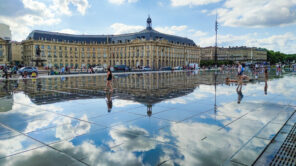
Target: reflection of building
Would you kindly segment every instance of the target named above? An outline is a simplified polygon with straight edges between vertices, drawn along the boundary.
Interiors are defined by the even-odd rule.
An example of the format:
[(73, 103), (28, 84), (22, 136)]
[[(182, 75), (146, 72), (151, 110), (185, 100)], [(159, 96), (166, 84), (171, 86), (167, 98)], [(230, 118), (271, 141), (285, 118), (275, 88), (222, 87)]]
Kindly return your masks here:
[[(116, 88), (116, 92), (117, 98), (129, 100), (133, 100), (146, 105), (152, 105), (166, 99), (182, 96), (190, 93), (199, 85), (198, 76), (191, 74), (187, 75), (182, 72), (173, 72), (175, 73), (139, 74), (133, 74), (124, 76), (120, 74), (114, 83), (114, 87)], [(86, 77), (46, 78), (34, 80), (24, 80), (20, 82), (17, 91), (24, 91), (32, 100), (34, 102), (38, 104), (59, 102), (66, 100), (88, 98), (105, 98), (105, 93), (104, 89), (106, 84), (105, 79), (104, 81), (105, 76), (94, 76), (92, 77)]]
[[(245, 61), (243, 62), (250, 61), (267, 61), (267, 51), (264, 49), (257, 48), (253, 47), (235, 47), (223, 48), (219, 47), (218, 49), (217, 47), (217, 59), (220, 60), (224, 60), (241, 61)], [(214, 60), (215, 51), (215, 47), (204, 47), (206, 48), (201, 48), (201, 59), (204, 60)]]
[(13, 98), (11, 97), (5, 97), (1, 98), (0, 96), (0, 113), (3, 112), (9, 111), (12, 110), (13, 102)]
[[(103, 65), (103, 66), (124, 64), (134, 68), (138, 66), (149, 66), (155, 69), (165, 66), (183, 66), (189, 63), (199, 63), (200, 57), (200, 49), (193, 41), (187, 38), (164, 34), (154, 30), (152, 27), (152, 21), (150, 17), (147, 20), (147, 25), (146, 29), (136, 33), (117, 35), (75, 35), (52, 32), (38, 31), (31, 32), (26, 41), (23, 42), (24, 50), (24, 61), (26, 65), (32, 64), (37, 61), (45, 61), (40, 65), (61, 67), (60, 66), (82, 67), (90, 65)], [(42, 50), (40, 56), (36, 55), (36, 50), (38, 47)]]

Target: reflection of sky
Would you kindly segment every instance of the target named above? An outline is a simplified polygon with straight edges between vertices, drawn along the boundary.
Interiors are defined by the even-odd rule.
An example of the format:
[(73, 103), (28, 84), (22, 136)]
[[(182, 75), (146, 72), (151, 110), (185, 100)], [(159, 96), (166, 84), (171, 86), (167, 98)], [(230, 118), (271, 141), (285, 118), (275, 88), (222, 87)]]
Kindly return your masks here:
[[(42, 165), (42, 162), (60, 161), (61, 165), (74, 165), (80, 161), (92, 165), (156, 165), (160, 163), (171, 165), (214, 165), (227, 164), (233, 161), (244, 164), (252, 163), (272, 138), (295, 110), (287, 104), (295, 105), (295, 86), (296, 78), (294, 75), (268, 81), (268, 94), (264, 96), (264, 83), (258, 83), (243, 85), (242, 92), (244, 96), (241, 104), (237, 104), (236, 86), (218, 85), (216, 93), (218, 110), (214, 111), (214, 103), (215, 87), (208, 85), (200, 85), (192, 93), (179, 97), (165, 100), (152, 106), (152, 117), (146, 115), (147, 107), (135, 101), (117, 99), (113, 99), (114, 111), (107, 113), (106, 99), (75, 100), (43, 105), (36, 105), (23, 93), (16, 93), (13, 97), (14, 103), (10, 111), (0, 113), (0, 123), (13, 129), (16, 134), (9, 135), (4, 127), (0, 125), (0, 165), (20, 165), (24, 163), (30, 165)], [(23, 133), (29, 136), (21, 135), (17, 132)], [(37, 139), (40, 143), (30, 138)], [(49, 147), (43, 145), (48, 143)], [(44, 156), (48, 157), (45, 161)]]

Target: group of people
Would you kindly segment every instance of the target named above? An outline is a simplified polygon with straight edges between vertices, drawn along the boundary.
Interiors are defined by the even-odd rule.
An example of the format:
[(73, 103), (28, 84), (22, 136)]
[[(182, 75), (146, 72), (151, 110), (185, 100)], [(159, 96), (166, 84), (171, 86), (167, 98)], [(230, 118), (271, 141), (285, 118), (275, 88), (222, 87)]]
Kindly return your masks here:
[[(242, 85), (244, 80), (248, 81), (248, 82), (253, 80), (254, 79), (250, 79), (247, 75), (244, 74), (245, 68), (245, 64), (243, 63), (238, 62), (237, 65), (237, 79), (230, 79), (228, 76), (226, 79), (226, 84), (233, 83), (237, 83), (237, 86), (236, 91), (238, 95), (238, 100), (237, 102), (239, 105), (243, 97), (242, 90)], [(265, 83), (264, 90), (264, 94), (267, 95), (267, 91), (268, 85), (267, 86), (268, 74), (268, 70), (266, 66), (264, 67)], [(258, 70), (257, 65), (254, 69), (255, 73)]]
[(13, 74), (16, 74), (18, 70), (19, 67), (15, 65), (14, 66), (10, 66), (4, 65), (5, 66), (0, 66), (0, 70), (2, 78), (4, 78), (8, 79), (9, 77), (11, 78)]

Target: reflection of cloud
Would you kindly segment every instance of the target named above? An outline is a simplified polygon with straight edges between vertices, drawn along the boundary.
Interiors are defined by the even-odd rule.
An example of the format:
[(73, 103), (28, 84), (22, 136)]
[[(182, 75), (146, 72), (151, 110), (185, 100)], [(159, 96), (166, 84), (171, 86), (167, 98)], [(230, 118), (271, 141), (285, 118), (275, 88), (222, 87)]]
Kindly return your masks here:
[(229, 148), (229, 144), (237, 144), (241, 143), (241, 139), (231, 139), (228, 137), (217, 137), (215, 141), (213, 142), (201, 141), (202, 138), (213, 135), (217, 133), (217, 128), (214, 128), (207, 124), (199, 123), (184, 123), (180, 124), (171, 124), (171, 132), (174, 138), (176, 138), (177, 142), (176, 144), (180, 147), (180, 151), (184, 156), (184, 160), (180, 160), (179, 163), (181, 165), (191, 166), (200, 165), (221, 165), (221, 158), (223, 158), (227, 152), (221, 150)]
[(124, 107), (130, 105), (134, 105), (139, 104), (139, 103), (129, 100), (122, 100), (118, 99), (113, 101), (113, 105), (116, 107)]
[(6, 156), (22, 150), (24, 149), (23, 144), (26, 140), (27, 141), (29, 140), (22, 136), (15, 136), (17, 137), (13, 137), (8, 139), (0, 139), (0, 156), (3, 157), (1, 156)]
[[(292, 109), (286, 110), (288, 106), (272, 103), (268, 103), (265, 101), (256, 101), (252, 102), (246, 102), (239, 105), (235, 102), (225, 103), (220, 106), (218, 112), (223, 114), (226, 116), (218, 116), (211, 120), (202, 120), (207, 116), (200, 116), (201, 120), (199, 122), (194, 121), (190, 122), (172, 123), (170, 127), (171, 138), (172, 140), (176, 139), (176, 144), (180, 147), (180, 151), (184, 156), (184, 160), (179, 161), (179, 165), (220, 165), (242, 146), (248, 140), (252, 137), (266, 124), (279, 115), (283, 115), (283, 123), (289, 116), (293, 112)], [(211, 122), (217, 118), (221, 121), (225, 120), (230, 122), (228, 118), (233, 116), (238, 117), (243, 115), (249, 113), (242, 118), (230, 124), (225, 128), (218, 130), (219, 126), (214, 126)], [(278, 133), (272, 126), (263, 129), (265, 133)], [(249, 156), (254, 156), (256, 152), (253, 150), (244, 149)], [(254, 150), (257, 147), (263, 147), (259, 144), (251, 144)]]
[(134, 151), (140, 152), (144, 151), (147, 151), (154, 148), (155, 146), (155, 144), (146, 137), (143, 136), (148, 134), (148, 132), (144, 129), (132, 126), (128, 128), (124, 126), (119, 126), (116, 128), (120, 131), (114, 130), (110, 130), (110, 134), (114, 141), (110, 142), (110, 145), (116, 145), (124, 143), (120, 147), (120, 149), (125, 149), (123, 150), (131, 152)]
[(40, 148), (23, 153), (19, 154), (16, 156), (14, 156), (3, 159), (0, 160), (0, 165), (11, 166), (31, 166), (50, 165), (60, 165), (69, 165), (69, 164), (73, 165), (75, 161), (75, 160), (62, 154), (57, 152), (57, 151), (49, 149), (50, 148), (44, 147), (45, 148)]
[(172, 98), (174, 99), (165, 100), (164, 103), (171, 104), (186, 104), (187, 103), (185, 99), (183, 98)]
[(72, 127), (71, 120), (72, 119), (66, 119), (65, 117), (65, 121), (67, 121), (65, 125), (61, 125), (56, 127), (56, 138), (60, 138), (62, 140), (69, 138), (74, 137), (77, 135), (81, 135), (89, 132), (91, 127), (91, 124), (86, 122), (84, 122), (87, 121), (87, 116), (85, 115), (80, 119), (84, 120), (86, 121), (80, 121), (79, 123), (73, 126)]

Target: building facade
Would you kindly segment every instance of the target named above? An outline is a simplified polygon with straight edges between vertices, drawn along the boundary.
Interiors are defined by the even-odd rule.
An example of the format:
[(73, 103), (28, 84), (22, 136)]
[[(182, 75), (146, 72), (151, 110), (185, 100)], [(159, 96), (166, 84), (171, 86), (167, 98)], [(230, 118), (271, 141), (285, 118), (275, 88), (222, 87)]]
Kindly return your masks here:
[(0, 66), (6, 65), (10, 63), (10, 44), (8, 40), (3, 40), (5, 39), (0, 38)]
[(9, 44), (11, 45), (11, 58), (12, 64), (17, 64), (15, 65), (22, 64), (23, 60), (23, 47), (22, 43), (13, 41)]
[[(252, 47), (234, 47), (224, 48), (218, 47), (217, 50), (217, 60), (230, 60), (234, 61), (253, 62), (262, 62), (267, 61), (267, 51), (264, 49)], [(215, 47), (204, 47), (206, 48), (201, 48), (201, 59), (204, 60), (214, 60), (215, 54)]]
[(152, 21), (150, 17), (147, 20), (147, 28), (139, 32), (119, 35), (75, 35), (52, 32), (38, 31), (31, 32), (26, 40), (22, 42), (23, 46), (23, 58), (25, 65), (56, 67), (66, 66), (76, 68), (87, 67), (91, 65), (100, 65), (105, 67), (124, 64), (133, 68), (136, 68), (140, 66), (149, 66), (154, 69), (158, 69), (165, 66), (184, 66), (190, 63), (200, 63), (200, 47), (196, 45), (193, 41), (187, 38), (164, 34), (154, 30), (152, 27)]

